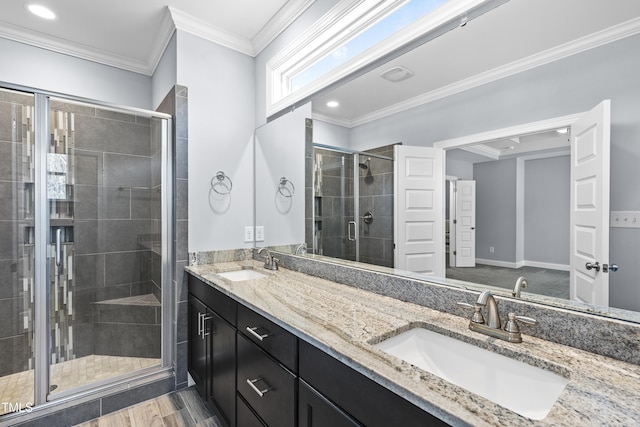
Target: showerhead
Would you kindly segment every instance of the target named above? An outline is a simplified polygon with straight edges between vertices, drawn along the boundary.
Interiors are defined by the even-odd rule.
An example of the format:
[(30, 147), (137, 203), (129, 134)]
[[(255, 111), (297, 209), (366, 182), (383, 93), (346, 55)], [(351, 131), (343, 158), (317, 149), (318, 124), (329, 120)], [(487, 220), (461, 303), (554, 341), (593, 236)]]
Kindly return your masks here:
[(359, 163), (359, 165), (360, 169), (365, 170), (369, 169), (370, 159), (371, 158), (367, 158), (367, 159)]

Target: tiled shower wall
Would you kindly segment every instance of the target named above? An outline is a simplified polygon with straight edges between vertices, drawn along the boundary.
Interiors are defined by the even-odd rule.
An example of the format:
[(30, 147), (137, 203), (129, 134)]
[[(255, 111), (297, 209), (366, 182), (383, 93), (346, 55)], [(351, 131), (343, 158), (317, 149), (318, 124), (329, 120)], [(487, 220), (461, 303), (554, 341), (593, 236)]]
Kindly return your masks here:
[(134, 305), (102, 305), (129, 297), (148, 294), (160, 295), (158, 285), (152, 279), (153, 247), (160, 239), (153, 226), (153, 218), (159, 214), (153, 200), (159, 188), (154, 187), (152, 161), (155, 148), (152, 144), (150, 119), (133, 115), (80, 105), (52, 102), (52, 109), (72, 113), (75, 132), (74, 139), (73, 161), (75, 168), (75, 209), (74, 216), (75, 276), (74, 352), (76, 357), (92, 354), (145, 357), (160, 357), (160, 306), (142, 309)]
[(26, 157), (33, 142), (31, 123), (33, 98), (16, 93), (0, 92), (0, 192), (3, 196), (0, 205), (0, 348), (2, 352), (0, 359), (0, 376), (29, 369), (29, 362), (32, 356), (33, 316), (30, 290), (33, 286), (33, 247), (29, 244), (29, 228), (33, 229), (33, 206), (30, 202), (30, 195), (33, 189), (31, 170), (31, 165)]

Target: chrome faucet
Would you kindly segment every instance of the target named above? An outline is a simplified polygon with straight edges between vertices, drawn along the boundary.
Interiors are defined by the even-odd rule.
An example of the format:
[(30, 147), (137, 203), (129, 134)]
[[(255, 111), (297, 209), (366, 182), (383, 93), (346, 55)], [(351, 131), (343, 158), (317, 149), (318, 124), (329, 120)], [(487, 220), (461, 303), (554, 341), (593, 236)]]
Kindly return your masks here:
[[(537, 321), (531, 318), (522, 316), (517, 316), (513, 313), (508, 313), (508, 320), (504, 329), (501, 329), (501, 324), (498, 309), (498, 305), (492, 293), (488, 289), (480, 294), (475, 305), (459, 302), (458, 305), (464, 308), (473, 309), (474, 313), (469, 324), (469, 329), (496, 338), (515, 343), (522, 343), (522, 336), (517, 321), (532, 325), (536, 325)], [(487, 313), (484, 317), (481, 311), (483, 307), (487, 307)]]
[(521, 276), (517, 279), (512, 295), (513, 297), (520, 298), (521, 296), (521, 289), (523, 288), (527, 288), (528, 286), (528, 282), (525, 277)]
[(307, 243), (305, 242), (298, 245), (295, 250), (294, 255), (302, 255), (307, 253)]
[(264, 268), (272, 270), (278, 270), (278, 266), (279, 260), (272, 255), (268, 249), (263, 247), (258, 250), (258, 254), (261, 254), (264, 250), (265, 254), (264, 256), (265, 260)]

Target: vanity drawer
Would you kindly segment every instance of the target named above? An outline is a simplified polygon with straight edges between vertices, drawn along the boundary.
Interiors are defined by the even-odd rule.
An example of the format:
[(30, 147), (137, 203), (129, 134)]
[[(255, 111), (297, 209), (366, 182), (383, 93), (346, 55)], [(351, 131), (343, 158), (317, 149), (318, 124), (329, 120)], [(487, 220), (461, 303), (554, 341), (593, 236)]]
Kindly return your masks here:
[(300, 362), (300, 378), (364, 425), (368, 427), (377, 427), (400, 426), (406, 427), (447, 426), (448, 424), (431, 415), (379, 384), (308, 343), (300, 341), (299, 354)]
[(237, 309), (237, 304), (233, 299), (194, 276), (190, 274), (188, 276), (188, 282), (189, 292), (191, 293), (203, 302), (225, 320), (234, 326), (236, 325)]
[(238, 308), (238, 320), (237, 329), (253, 342), (259, 346), (293, 372), (297, 372), (297, 340), (295, 336), (284, 329), (255, 312), (241, 305)]
[(237, 398), (237, 416), (236, 418), (238, 427), (265, 427), (261, 420), (256, 416), (246, 403), (242, 397), (238, 395)]
[(296, 376), (291, 373), (270, 357), (261, 349), (242, 335), (238, 333), (237, 344), (237, 388), (240, 395), (267, 425), (271, 427), (295, 427), (296, 393)]

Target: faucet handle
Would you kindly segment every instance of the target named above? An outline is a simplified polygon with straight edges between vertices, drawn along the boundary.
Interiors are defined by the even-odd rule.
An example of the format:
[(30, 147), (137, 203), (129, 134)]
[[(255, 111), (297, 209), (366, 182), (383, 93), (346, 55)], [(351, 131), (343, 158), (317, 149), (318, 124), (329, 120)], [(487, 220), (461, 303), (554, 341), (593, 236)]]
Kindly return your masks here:
[(474, 310), (474, 314), (472, 316), (471, 321), (474, 323), (484, 324), (484, 318), (481, 312), (481, 306), (477, 304), (474, 305), (463, 302), (457, 302), (457, 306), (467, 309), (472, 309)]
[(508, 320), (505, 326), (504, 330), (507, 332), (511, 332), (518, 333), (520, 330), (517, 321), (530, 325), (537, 325), (538, 322), (534, 319), (529, 317), (515, 315), (515, 313), (508, 313)]

